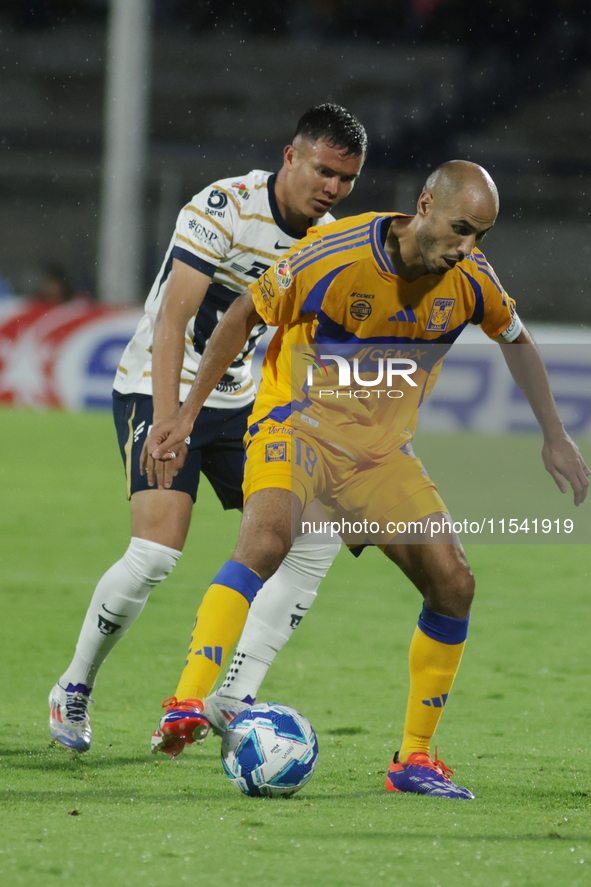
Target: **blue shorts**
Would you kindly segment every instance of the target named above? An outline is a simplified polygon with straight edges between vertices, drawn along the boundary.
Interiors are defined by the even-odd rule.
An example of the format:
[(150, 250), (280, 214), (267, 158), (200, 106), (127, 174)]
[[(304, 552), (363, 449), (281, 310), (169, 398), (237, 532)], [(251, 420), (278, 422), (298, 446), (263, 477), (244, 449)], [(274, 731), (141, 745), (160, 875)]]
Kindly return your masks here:
[[(247, 427), (247, 420), (252, 410), (252, 403), (240, 409), (219, 409), (203, 408), (194, 425), (184, 466), (173, 480), (171, 489), (187, 492), (195, 502), (202, 471), (211, 484), (224, 509), (241, 508), (243, 503), (242, 485), (243, 479), (244, 449), (243, 440)], [(151, 396), (140, 394), (126, 395), (113, 391), (113, 413), (121, 453), (125, 468), (128, 500), (134, 492), (150, 489), (146, 476), (140, 475), (139, 462), (142, 449), (153, 420), (153, 401)]]

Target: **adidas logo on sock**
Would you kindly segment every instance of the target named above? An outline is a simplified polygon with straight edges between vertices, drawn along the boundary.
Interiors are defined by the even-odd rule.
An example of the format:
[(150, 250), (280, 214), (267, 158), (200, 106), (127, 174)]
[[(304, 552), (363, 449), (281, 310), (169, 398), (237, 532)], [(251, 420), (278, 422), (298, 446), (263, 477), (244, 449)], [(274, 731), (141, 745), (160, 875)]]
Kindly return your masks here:
[(428, 700), (422, 700), (422, 704), (430, 707), (432, 706), (436, 708), (442, 708), (445, 704), (448, 698), (448, 694), (443, 694), (439, 697), (433, 697)]
[(214, 661), (216, 665), (221, 666), (223, 661), (223, 649), (220, 645), (213, 648), (209, 646), (204, 646), (204, 647), (196, 651), (194, 655), (198, 656), (202, 655), (209, 660), (213, 662)]

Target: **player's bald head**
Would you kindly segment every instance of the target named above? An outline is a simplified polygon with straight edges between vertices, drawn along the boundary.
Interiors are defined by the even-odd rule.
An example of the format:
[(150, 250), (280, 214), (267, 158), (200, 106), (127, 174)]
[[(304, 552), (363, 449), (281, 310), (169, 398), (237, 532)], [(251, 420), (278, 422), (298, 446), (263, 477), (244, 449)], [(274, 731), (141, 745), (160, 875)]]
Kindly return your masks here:
[(444, 274), (471, 253), (495, 223), (499, 205), (497, 189), (489, 173), (478, 165), (467, 161), (455, 160), (443, 164), (430, 175), (417, 202), (417, 211), (409, 228), (416, 238), (416, 245), (427, 273)]
[(497, 215), (499, 207), (499, 200), (497, 188), (490, 174), (481, 166), (473, 162), (461, 160), (453, 160), (445, 163), (440, 166), (428, 177), (423, 190), (432, 194), (435, 203), (441, 208), (448, 208), (460, 198), (467, 198), (487, 216)]

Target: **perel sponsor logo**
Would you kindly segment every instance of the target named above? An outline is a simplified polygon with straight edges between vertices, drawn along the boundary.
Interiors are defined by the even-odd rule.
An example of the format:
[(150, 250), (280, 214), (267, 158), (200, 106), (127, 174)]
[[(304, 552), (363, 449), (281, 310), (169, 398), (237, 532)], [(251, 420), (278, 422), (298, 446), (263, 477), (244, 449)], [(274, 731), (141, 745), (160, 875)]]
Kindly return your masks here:
[(223, 210), (226, 206), (228, 202), (227, 196), (221, 191), (216, 189), (212, 189), (208, 198), (207, 204), (211, 209), (216, 210)]

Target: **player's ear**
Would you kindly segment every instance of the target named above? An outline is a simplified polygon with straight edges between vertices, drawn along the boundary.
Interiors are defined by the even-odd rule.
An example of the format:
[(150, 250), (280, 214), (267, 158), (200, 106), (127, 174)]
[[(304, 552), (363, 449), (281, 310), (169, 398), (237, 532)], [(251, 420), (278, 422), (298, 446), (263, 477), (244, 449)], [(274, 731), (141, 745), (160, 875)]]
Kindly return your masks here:
[(295, 165), (296, 160), (298, 152), (296, 147), (292, 145), (289, 145), (284, 148), (284, 166), (289, 169), (292, 169)]
[(417, 214), (423, 218), (428, 215), (431, 209), (433, 202), (433, 196), (431, 192), (427, 191), (423, 191), (419, 197), (417, 203)]

